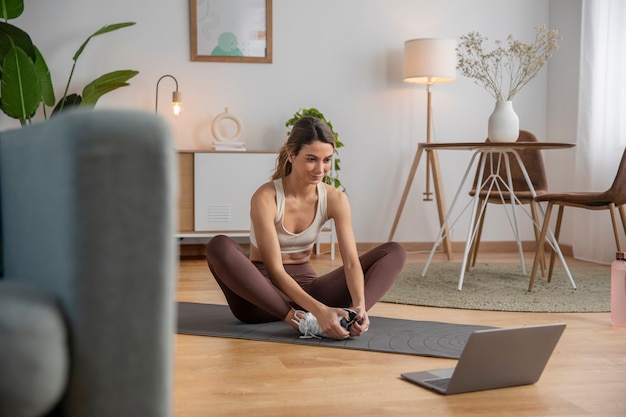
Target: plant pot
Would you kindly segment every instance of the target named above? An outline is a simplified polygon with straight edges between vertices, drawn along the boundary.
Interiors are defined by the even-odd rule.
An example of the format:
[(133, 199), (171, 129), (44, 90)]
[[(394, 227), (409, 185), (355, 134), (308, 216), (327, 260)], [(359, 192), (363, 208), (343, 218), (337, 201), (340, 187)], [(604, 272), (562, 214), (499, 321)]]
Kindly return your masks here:
[(488, 122), (488, 139), (492, 142), (515, 142), (519, 136), (519, 119), (513, 108), (512, 101), (497, 101), (493, 112), (490, 116)]

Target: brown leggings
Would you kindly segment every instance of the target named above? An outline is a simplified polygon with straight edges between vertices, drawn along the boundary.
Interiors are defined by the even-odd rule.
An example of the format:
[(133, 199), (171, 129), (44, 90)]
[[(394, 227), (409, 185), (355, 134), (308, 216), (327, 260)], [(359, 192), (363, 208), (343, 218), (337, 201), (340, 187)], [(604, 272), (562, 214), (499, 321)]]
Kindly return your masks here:
[[(263, 263), (250, 261), (238, 243), (226, 236), (220, 235), (210, 240), (206, 247), (207, 263), (212, 273), (223, 292), (230, 308), (235, 317), (245, 323), (262, 323), (283, 320), (292, 308), (300, 309), (272, 283)], [(396, 242), (388, 242), (368, 251), (359, 257), (364, 273), (364, 286), (366, 309), (369, 310), (391, 287), (404, 265), (406, 256), (404, 249)], [(309, 262), (301, 264), (284, 264), (286, 272), (310, 295), (326, 305), (334, 307), (346, 307), (351, 305), (351, 297), (347, 287), (343, 266), (318, 277)]]

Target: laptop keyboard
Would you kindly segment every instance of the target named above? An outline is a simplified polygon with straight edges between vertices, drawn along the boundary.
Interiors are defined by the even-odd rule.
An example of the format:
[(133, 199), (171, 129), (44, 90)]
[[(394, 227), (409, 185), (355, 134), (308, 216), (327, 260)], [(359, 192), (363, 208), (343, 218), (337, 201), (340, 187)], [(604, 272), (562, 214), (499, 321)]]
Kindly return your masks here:
[(446, 390), (451, 379), (452, 378), (439, 378), (435, 379), (425, 380), (424, 382), (441, 389)]

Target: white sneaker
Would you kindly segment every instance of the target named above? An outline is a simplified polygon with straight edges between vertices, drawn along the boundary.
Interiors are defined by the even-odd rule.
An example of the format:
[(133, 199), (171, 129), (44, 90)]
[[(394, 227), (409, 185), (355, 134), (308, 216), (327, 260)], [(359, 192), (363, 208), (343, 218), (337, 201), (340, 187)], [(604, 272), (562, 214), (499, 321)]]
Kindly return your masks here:
[(316, 318), (309, 312), (298, 310), (294, 313), (295, 319), (291, 320), (298, 325), (299, 330), (302, 334), (301, 338), (320, 338), (324, 337), (327, 338), (328, 336), (324, 334), (319, 325)]
[(342, 327), (349, 331), (352, 324), (356, 321), (357, 312), (351, 309), (347, 308), (341, 308), (344, 310), (349, 313), (349, 317), (347, 320), (343, 317), (340, 318), (340, 323)]

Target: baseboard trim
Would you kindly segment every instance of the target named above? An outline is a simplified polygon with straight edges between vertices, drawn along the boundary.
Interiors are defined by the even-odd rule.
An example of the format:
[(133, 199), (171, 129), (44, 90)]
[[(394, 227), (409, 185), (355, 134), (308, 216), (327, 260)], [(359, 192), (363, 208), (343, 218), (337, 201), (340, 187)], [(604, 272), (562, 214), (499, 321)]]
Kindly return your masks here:
[[(513, 241), (483, 241), (480, 245), (480, 251), (484, 251), (492, 253), (508, 253), (517, 251), (517, 244)], [(184, 244), (179, 246), (180, 259), (197, 258), (205, 258), (205, 244)], [(408, 252), (429, 252), (432, 248), (434, 242), (399, 242), (402, 247)], [(381, 242), (359, 242), (357, 246), (358, 251), (362, 253), (381, 244)], [(524, 252), (535, 252), (535, 241), (522, 241), (522, 248)], [(465, 242), (452, 242), (452, 249), (454, 253), (462, 254), (465, 247)], [(573, 256), (573, 251), (571, 245), (561, 245), (561, 250), (565, 256)], [(330, 243), (321, 243), (321, 253), (330, 253)], [(443, 251), (443, 247), (439, 247), (437, 251)], [(242, 246), (247, 246), (244, 242)], [(546, 247), (547, 252), (550, 247)]]
[[(480, 251), (484, 251), (492, 253), (506, 253), (517, 252), (517, 243), (514, 241), (482, 241), (480, 244)], [(408, 252), (429, 252), (432, 250), (433, 242), (399, 242), (402, 247)], [(533, 252), (537, 249), (534, 241), (522, 241), (522, 248), (524, 252)], [(358, 252), (364, 252), (380, 244), (380, 243), (362, 243), (357, 243)], [(466, 242), (452, 242), (452, 249), (454, 253), (463, 253), (464, 251)], [(565, 245), (560, 245), (561, 250), (565, 256), (573, 256), (572, 245)], [(550, 247), (546, 244), (544, 250), (549, 251)], [(443, 247), (439, 246), (436, 251), (443, 251)]]

